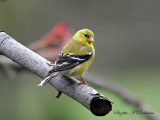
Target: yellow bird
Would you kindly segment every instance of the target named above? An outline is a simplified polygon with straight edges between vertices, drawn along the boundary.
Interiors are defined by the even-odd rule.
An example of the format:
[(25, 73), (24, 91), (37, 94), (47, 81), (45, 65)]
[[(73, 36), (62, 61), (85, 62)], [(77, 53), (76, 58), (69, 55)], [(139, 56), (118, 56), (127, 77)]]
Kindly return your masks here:
[(95, 54), (95, 50), (93, 45), (94, 39), (94, 35), (92, 31), (88, 29), (83, 29), (76, 32), (76, 33), (72, 38), (64, 47), (56, 60), (52, 70), (51, 70), (47, 76), (38, 86), (42, 86), (44, 85), (50, 80), (60, 74), (62, 74), (66, 76), (69, 76), (78, 78), (78, 77), (82, 79), (83, 83), (87, 85), (87, 84), (83, 78), (82, 77), (82, 76), (86, 71), (92, 62), (94, 58)]

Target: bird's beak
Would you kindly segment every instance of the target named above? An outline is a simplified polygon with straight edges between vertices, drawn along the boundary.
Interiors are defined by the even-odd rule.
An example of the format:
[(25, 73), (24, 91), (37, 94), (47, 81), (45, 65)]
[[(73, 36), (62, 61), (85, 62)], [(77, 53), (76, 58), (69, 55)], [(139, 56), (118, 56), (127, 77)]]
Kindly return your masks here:
[(90, 43), (94, 42), (94, 41), (93, 37), (89, 37), (91, 38), (88, 38), (88, 40)]

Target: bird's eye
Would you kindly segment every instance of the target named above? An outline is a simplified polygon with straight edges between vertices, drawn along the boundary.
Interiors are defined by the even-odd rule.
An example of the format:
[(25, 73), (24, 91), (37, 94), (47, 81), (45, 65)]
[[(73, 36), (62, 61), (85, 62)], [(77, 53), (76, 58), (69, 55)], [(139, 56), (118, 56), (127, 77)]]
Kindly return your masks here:
[(86, 34), (83, 35), (87, 38), (88, 38), (90, 37)]

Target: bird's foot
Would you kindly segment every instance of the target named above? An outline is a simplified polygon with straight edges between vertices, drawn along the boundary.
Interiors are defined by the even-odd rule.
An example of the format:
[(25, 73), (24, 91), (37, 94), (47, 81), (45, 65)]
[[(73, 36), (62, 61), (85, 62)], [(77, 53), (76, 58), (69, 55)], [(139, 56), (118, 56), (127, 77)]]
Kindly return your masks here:
[(90, 85), (85, 82), (84, 84), (84, 82), (80, 82), (80, 83), (77, 84), (79, 85), (83, 84), (88, 86)]
[(49, 66), (54, 66), (54, 63), (50, 62), (45, 63)]
[(78, 84), (81, 85), (79, 84), (84, 84), (88, 86), (90, 85), (88, 84), (87, 84), (85, 80), (81, 77), (82, 80), (83, 81)]

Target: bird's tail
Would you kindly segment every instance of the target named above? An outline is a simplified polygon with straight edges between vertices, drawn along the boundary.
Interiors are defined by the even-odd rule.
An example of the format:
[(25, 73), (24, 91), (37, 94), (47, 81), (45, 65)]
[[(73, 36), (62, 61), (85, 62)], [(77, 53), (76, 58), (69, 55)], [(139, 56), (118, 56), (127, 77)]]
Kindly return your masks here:
[(59, 74), (59, 72), (56, 72), (52, 73), (41, 81), (37, 86), (43, 86), (47, 83), (54, 77), (58, 76)]

